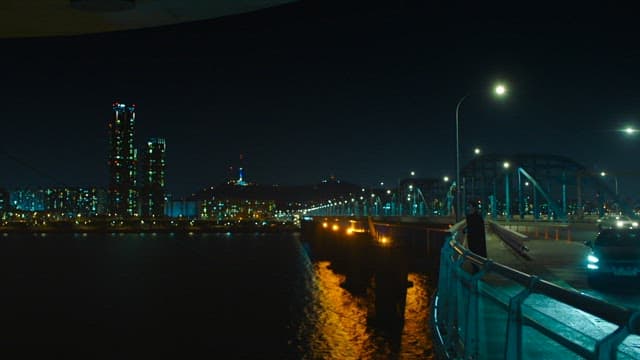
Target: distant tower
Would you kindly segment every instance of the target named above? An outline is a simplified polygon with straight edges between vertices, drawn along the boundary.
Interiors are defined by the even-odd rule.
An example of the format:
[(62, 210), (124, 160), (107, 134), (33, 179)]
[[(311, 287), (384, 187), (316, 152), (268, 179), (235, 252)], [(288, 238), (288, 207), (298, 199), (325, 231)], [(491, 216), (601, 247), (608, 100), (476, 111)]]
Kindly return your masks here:
[(165, 156), (166, 148), (165, 139), (161, 138), (152, 138), (147, 142), (144, 154), (141, 204), (142, 216), (147, 217), (160, 217), (164, 216), (165, 210)]
[(110, 180), (109, 178), (108, 194), (109, 202), (108, 211), (111, 216), (132, 216), (136, 214), (137, 208), (136, 174), (137, 154), (134, 144), (135, 105), (128, 106), (117, 101), (113, 103), (113, 113), (108, 125), (109, 129), (109, 156), (108, 160)]
[(236, 185), (240, 185), (243, 186), (247, 185), (246, 181), (245, 180), (245, 175), (243, 165), (242, 163), (244, 158), (242, 154), (240, 154), (239, 159), (238, 178), (236, 182)]
[(238, 171), (238, 179), (237, 183), (241, 185), (245, 184), (244, 183), (244, 170), (241, 166)]

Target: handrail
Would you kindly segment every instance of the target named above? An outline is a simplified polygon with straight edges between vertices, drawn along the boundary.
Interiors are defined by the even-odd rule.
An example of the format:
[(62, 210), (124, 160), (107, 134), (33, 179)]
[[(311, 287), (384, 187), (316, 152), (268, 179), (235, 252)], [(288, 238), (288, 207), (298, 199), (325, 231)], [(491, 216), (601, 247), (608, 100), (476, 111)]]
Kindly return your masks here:
[[(614, 324), (622, 326), (626, 325), (634, 312), (626, 308), (605, 302), (601, 300), (582, 293), (564, 288), (542, 279), (540, 279), (530, 287), (533, 292), (542, 294), (599, 317)], [(499, 263), (491, 262), (491, 272), (497, 273), (518, 283), (528, 288), (535, 276), (524, 273)], [(468, 259), (477, 265), (484, 266), (488, 263), (488, 260), (469, 251), (460, 244), (456, 242), (450, 241), (449, 245), (453, 247), (458, 254)], [(632, 330), (636, 333), (640, 334), (640, 321), (636, 321), (635, 326)]]
[[(606, 302), (574, 290), (566, 289), (547, 281), (474, 254), (457, 241), (462, 224), (458, 224), (444, 244), (441, 251), (441, 262), (437, 293), (434, 298), (433, 323), (440, 347), (446, 357), (457, 357), (464, 352), (464, 358), (479, 358), (478, 344), (480, 336), (478, 326), (478, 298), (482, 296), (492, 298), (491, 294), (479, 286), (482, 281), (484, 287), (491, 285), (481, 280), (484, 275), (490, 273), (509, 279), (522, 286), (524, 290), (512, 298), (505, 306), (508, 310), (507, 333), (504, 352), (504, 357), (522, 359), (522, 325), (526, 324), (532, 326), (548, 339), (556, 342), (578, 355), (595, 359), (605, 359), (615, 355), (620, 344), (630, 335), (640, 335), (640, 312)], [(522, 304), (527, 297), (533, 293), (545, 296), (592, 315), (618, 326), (617, 330), (601, 339), (597, 340), (592, 348), (577, 344), (539, 323), (522, 312)], [(462, 268), (464, 263), (476, 264), (481, 270), (475, 274), (470, 274)]]
[(488, 223), (491, 230), (504, 242), (509, 246), (520, 256), (528, 260), (531, 260), (531, 257), (526, 253), (529, 251), (528, 247), (523, 244), (520, 236), (516, 233), (499, 225), (493, 221), (488, 220)]

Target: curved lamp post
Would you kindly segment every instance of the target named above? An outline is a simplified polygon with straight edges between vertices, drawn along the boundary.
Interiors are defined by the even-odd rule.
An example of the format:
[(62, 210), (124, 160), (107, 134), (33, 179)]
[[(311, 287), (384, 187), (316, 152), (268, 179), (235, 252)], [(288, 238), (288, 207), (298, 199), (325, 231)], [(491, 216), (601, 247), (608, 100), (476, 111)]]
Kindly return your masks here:
[[(456, 223), (462, 219), (461, 212), (462, 205), (461, 202), (460, 163), (460, 156), (459, 133), (459, 111), (462, 104), (469, 96), (470, 94), (468, 93), (461, 97), (456, 106), (455, 120), (456, 140), (456, 195), (456, 204), (455, 211)], [(501, 84), (497, 84), (494, 89), (494, 93), (498, 96), (503, 96), (506, 94), (507, 90), (505, 86)]]

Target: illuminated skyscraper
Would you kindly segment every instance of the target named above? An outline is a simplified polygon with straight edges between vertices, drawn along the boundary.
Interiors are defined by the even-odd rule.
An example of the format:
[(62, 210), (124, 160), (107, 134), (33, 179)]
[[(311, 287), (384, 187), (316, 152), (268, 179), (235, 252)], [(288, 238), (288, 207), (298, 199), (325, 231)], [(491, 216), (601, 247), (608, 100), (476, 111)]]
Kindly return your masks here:
[(132, 216), (136, 214), (137, 210), (136, 172), (137, 158), (137, 152), (134, 146), (135, 105), (128, 106), (117, 101), (113, 103), (113, 113), (109, 125), (109, 157), (108, 161), (110, 177), (108, 191), (109, 201), (109, 205), (108, 209), (111, 216)]
[(165, 154), (166, 148), (165, 139), (161, 138), (152, 138), (147, 143), (144, 153), (141, 205), (142, 216), (147, 217), (160, 217), (164, 216), (165, 210)]
[(10, 209), (10, 201), (9, 192), (1, 188), (0, 189), (0, 212), (7, 211)]

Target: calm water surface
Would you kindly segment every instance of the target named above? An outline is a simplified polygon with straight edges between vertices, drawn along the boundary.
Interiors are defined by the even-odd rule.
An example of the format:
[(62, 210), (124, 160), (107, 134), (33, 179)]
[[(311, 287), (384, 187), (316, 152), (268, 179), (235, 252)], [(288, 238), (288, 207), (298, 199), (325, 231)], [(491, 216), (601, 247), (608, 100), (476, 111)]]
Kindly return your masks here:
[(374, 326), (367, 320), (372, 302), (366, 297), (357, 297), (339, 286), (345, 277), (332, 271), (329, 262), (317, 262), (310, 258), (298, 234), (241, 235), (209, 234), (184, 235), (152, 234), (101, 235), (3, 234), (0, 238), (1, 326), (5, 335), (0, 338), (0, 354), (4, 358), (30, 357), (36, 353), (51, 358), (102, 358), (107, 359), (172, 357), (177, 359), (194, 358), (295, 359), (428, 359), (433, 357), (427, 322), (432, 285), (428, 275), (411, 273), (408, 278), (415, 285), (408, 289), (404, 326), (397, 333)]

